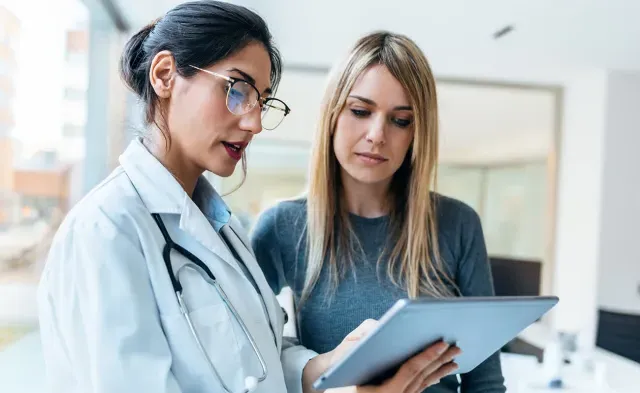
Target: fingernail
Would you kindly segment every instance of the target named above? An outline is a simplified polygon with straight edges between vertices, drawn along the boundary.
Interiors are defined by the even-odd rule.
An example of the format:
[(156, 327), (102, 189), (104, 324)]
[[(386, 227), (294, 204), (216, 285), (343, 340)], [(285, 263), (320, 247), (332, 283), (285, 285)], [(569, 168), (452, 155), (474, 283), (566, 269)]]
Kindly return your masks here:
[(452, 360), (459, 356), (462, 353), (459, 351), (452, 351), (452, 352), (449, 357), (448, 355), (449, 360)]
[(444, 343), (441, 343), (437, 349), (437, 353), (441, 355), (442, 354), (449, 348), (449, 346), (448, 344), (443, 342)]

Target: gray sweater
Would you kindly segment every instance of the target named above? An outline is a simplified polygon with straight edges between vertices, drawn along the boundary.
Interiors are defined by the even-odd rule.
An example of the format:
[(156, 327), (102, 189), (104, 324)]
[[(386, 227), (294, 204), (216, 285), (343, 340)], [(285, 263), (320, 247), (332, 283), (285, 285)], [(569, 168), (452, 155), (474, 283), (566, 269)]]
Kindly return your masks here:
[[(384, 264), (376, 267), (376, 262), (387, 240), (389, 217), (365, 218), (351, 214), (350, 218), (357, 236), (364, 250), (364, 255), (355, 255), (354, 271), (348, 272), (329, 298), (325, 294), (330, 285), (328, 271), (324, 268), (314, 290), (300, 312), (298, 323), (301, 344), (319, 353), (323, 353), (334, 349), (346, 335), (367, 318), (379, 319), (397, 300), (407, 297), (406, 291), (393, 285), (388, 278)], [(283, 287), (291, 287), (297, 302), (302, 292), (306, 263), (305, 256), (306, 244), (305, 238), (306, 198), (280, 203), (262, 214), (255, 226), (252, 235), (252, 244), (258, 260), (274, 292), (279, 293)], [(441, 256), (449, 273), (454, 278), (462, 296), (493, 296), (493, 284), (480, 219), (473, 209), (457, 200), (437, 195), (438, 232)], [(505, 392), (499, 357), (496, 353), (470, 373), (461, 376), (461, 393), (501, 393)], [(428, 393), (447, 392), (457, 392), (459, 384), (455, 375), (442, 379), (440, 384), (427, 389)]]

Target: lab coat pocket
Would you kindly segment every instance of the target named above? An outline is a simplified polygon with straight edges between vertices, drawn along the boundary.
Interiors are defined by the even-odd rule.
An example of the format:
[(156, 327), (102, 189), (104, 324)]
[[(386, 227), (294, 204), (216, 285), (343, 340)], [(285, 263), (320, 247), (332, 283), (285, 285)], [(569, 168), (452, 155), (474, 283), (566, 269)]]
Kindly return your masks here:
[(217, 352), (213, 355), (219, 355), (221, 350), (231, 353), (236, 353), (239, 349), (239, 344), (234, 330), (233, 317), (231, 312), (223, 302), (209, 306), (203, 307), (189, 313), (192, 323), (198, 334), (203, 345), (207, 352), (212, 351)]
[(203, 386), (211, 386), (211, 383), (218, 383), (211, 371), (208, 362), (210, 361), (219, 373), (226, 376), (228, 384), (235, 384), (241, 375), (236, 375), (242, 368), (239, 355), (240, 349), (236, 335), (234, 331), (232, 314), (223, 302), (201, 307), (188, 313), (189, 318), (201, 344), (209, 359), (205, 359), (203, 355), (185, 317), (181, 314), (162, 317), (166, 335), (171, 347), (172, 357), (172, 367), (174, 374), (182, 376), (181, 380), (189, 381), (193, 389)]

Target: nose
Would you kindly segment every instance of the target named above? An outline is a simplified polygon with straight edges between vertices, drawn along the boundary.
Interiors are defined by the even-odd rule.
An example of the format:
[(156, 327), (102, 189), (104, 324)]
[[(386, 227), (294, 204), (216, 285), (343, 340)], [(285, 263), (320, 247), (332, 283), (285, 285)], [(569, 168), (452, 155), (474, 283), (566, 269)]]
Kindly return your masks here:
[(378, 116), (372, 118), (366, 136), (366, 140), (371, 143), (375, 146), (383, 145), (386, 139), (385, 134), (385, 120), (384, 116)]
[(261, 116), (262, 112), (259, 104), (255, 106), (255, 107), (245, 114), (241, 116), (240, 124), (240, 128), (255, 135), (259, 134), (262, 130), (262, 120)]

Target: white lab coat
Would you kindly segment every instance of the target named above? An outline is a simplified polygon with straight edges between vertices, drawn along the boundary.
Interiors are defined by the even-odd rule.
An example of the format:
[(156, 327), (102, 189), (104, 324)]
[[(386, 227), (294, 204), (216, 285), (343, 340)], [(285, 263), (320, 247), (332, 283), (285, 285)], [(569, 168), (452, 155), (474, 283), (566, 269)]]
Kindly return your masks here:
[[(235, 218), (223, 229), (259, 286), (267, 313), (258, 294), (206, 217), (167, 170), (137, 139), (120, 158), (121, 166), (72, 209), (56, 235), (41, 280), (38, 293), (40, 329), (50, 391), (54, 393), (134, 393), (223, 392), (222, 387), (202, 356), (181, 313), (161, 255), (165, 242), (150, 213), (160, 213), (173, 240), (204, 261), (218, 280), (255, 339), (267, 365), (268, 378), (258, 385), (257, 392), (275, 393), (300, 392), (302, 371), (306, 363), (316, 353), (282, 339), (284, 314), (255, 260), (245, 233)], [(260, 376), (261, 369), (257, 358), (240, 327), (213, 288), (197, 273), (185, 268), (179, 277), (192, 320), (209, 355), (227, 385), (235, 391), (242, 391), (245, 376)], [(172, 251), (171, 260), (175, 271), (187, 259)]]

